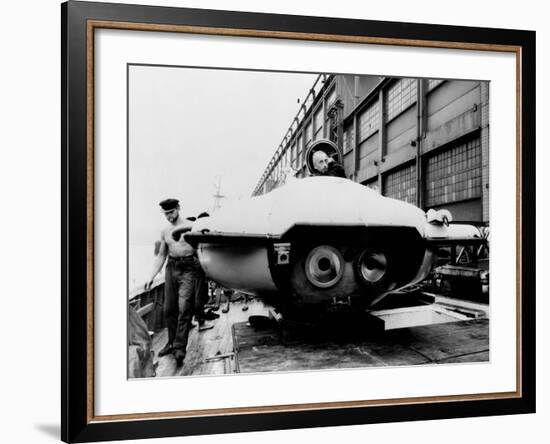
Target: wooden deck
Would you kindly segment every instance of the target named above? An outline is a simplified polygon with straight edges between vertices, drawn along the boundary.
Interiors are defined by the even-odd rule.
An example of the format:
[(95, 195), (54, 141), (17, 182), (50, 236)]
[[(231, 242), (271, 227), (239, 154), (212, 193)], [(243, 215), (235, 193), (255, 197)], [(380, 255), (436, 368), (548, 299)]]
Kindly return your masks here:
[[(201, 332), (195, 327), (190, 332), (187, 354), (184, 365), (178, 368), (172, 354), (158, 359), (157, 377), (193, 376), (221, 374), (311, 370), (387, 366), (476, 362), (489, 361), (489, 320), (485, 318), (385, 331), (369, 332), (357, 336), (342, 334), (340, 327), (335, 326), (328, 337), (320, 338), (315, 333), (303, 336), (298, 335), (284, 345), (281, 341), (280, 332), (276, 325), (268, 325), (261, 329), (253, 328), (248, 322), (249, 316), (258, 315), (267, 316), (268, 310), (259, 300), (248, 303), (248, 311), (243, 311), (243, 302), (233, 302), (228, 313), (217, 312), (221, 316), (212, 322), (215, 328)], [(166, 342), (167, 333), (165, 328), (153, 336), (153, 348), (156, 357)]]
[(239, 369), (240, 373), (334, 369), (368, 367), (475, 362), (489, 361), (489, 319), (477, 319), (466, 321), (454, 322), (380, 332), (372, 336), (353, 340), (342, 338), (335, 340), (308, 341), (290, 345), (274, 344), (264, 345), (253, 342), (258, 333), (245, 323), (235, 325)]
[[(199, 332), (197, 326), (190, 331), (186, 357), (182, 367), (177, 368), (174, 357), (170, 355), (158, 358), (157, 377), (187, 376), (191, 375), (196, 376), (234, 373), (236, 368), (235, 357), (230, 355), (234, 352), (232, 329), (232, 324), (246, 322), (250, 315), (267, 315), (267, 309), (261, 302), (254, 300), (247, 304), (249, 310), (245, 311), (241, 310), (245, 306), (242, 301), (230, 303), (229, 313), (223, 313), (221, 308), (217, 313), (220, 317), (210, 322), (215, 326), (211, 329)], [(153, 348), (156, 357), (167, 340), (167, 330), (163, 329), (153, 336)]]

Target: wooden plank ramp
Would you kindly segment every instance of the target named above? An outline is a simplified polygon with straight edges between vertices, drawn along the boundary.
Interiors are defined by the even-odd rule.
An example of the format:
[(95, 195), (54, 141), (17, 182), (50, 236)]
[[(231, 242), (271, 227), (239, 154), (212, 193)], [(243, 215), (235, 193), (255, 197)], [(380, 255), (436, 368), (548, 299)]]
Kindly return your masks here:
[(247, 305), (249, 309), (245, 311), (241, 310), (245, 305), (242, 301), (232, 302), (228, 313), (223, 313), (221, 309), (216, 313), (220, 315), (219, 318), (208, 322), (212, 323), (213, 328), (202, 332), (196, 327), (190, 331), (186, 355), (183, 366), (177, 367), (174, 357), (170, 354), (163, 357), (158, 357), (158, 352), (167, 342), (167, 329), (164, 329), (153, 335), (153, 350), (158, 363), (156, 372), (158, 377), (217, 375), (235, 372), (235, 365), (232, 327), (233, 323), (245, 323), (250, 315), (267, 315), (268, 311), (266, 306), (260, 301), (252, 300)]

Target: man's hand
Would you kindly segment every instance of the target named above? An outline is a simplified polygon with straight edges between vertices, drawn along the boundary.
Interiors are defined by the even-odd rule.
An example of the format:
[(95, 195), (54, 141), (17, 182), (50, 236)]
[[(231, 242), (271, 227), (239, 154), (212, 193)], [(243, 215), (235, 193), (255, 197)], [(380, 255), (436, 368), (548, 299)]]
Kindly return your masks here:
[(180, 239), (182, 234), (187, 232), (191, 231), (191, 227), (189, 226), (183, 226), (185, 227), (180, 227), (173, 230), (172, 233), (172, 238), (177, 242), (179, 242)]

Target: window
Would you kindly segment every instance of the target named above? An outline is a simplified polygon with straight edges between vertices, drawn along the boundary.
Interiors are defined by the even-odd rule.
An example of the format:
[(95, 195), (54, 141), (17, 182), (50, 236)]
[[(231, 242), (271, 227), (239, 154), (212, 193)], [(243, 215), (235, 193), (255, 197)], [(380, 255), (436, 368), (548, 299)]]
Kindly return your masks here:
[(384, 194), (385, 196), (401, 200), (414, 204), (416, 203), (416, 168), (414, 164), (396, 171), (388, 174), (384, 180)]
[(379, 109), (378, 102), (375, 102), (366, 109), (360, 113), (358, 117), (359, 135), (359, 141), (362, 141), (378, 130), (379, 124)]
[(480, 137), (435, 155), (428, 159), (426, 169), (426, 207), (436, 206), (453, 202), (481, 197), (481, 144)]
[(302, 163), (303, 143), (304, 138), (302, 134), (301, 133), (297, 140), (297, 148), (298, 152), (297, 152), (295, 168), (300, 168)]
[(417, 88), (417, 79), (401, 79), (388, 89), (385, 107), (387, 119), (389, 121), (406, 109), (411, 105), (416, 102)]
[(312, 139), (312, 123), (310, 120), (306, 127), (305, 134), (305, 145), (307, 148), (307, 146)]
[(328, 94), (326, 97), (326, 108), (328, 109), (336, 100), (336, 88), (334, 87)]
[(315, 125), (315, 130), (314, 139), (318, 139), (322, 137), (323, 123), (323, 110), (322, 106), (319, 106), (315, 113), (314, 117)]
[(354, 126), (353, 124), (349, 126), (348, 127), (344, 132), (344, 137), (343, 144), (344, 154), (345, 154), (350, 151), (354, 148), (354, 141), (355, 135)]

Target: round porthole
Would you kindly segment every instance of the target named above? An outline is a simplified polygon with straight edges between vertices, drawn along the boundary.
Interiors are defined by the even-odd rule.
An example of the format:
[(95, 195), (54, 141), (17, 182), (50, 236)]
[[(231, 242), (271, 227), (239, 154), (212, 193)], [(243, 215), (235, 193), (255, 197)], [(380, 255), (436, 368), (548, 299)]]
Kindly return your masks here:
[(328, 288), (333, 286), (341, 280), (344, 270), (344, 260), (341, 254), (338, 250), (331, 246), (323, 245), (315, 248), (309, 253), (305, 261), (305, 273), (308, 280), (311, 284), (319, 288)]
[(388, 268), (388, 261), (385, 255), (381, 252), (369, 250), (365, 250), (360, 255), (357, 262), (357, 269), (359, 276), (362, 280), (364, 282), (368, 284), (377, 284), (383, 279), (387, 272)]

